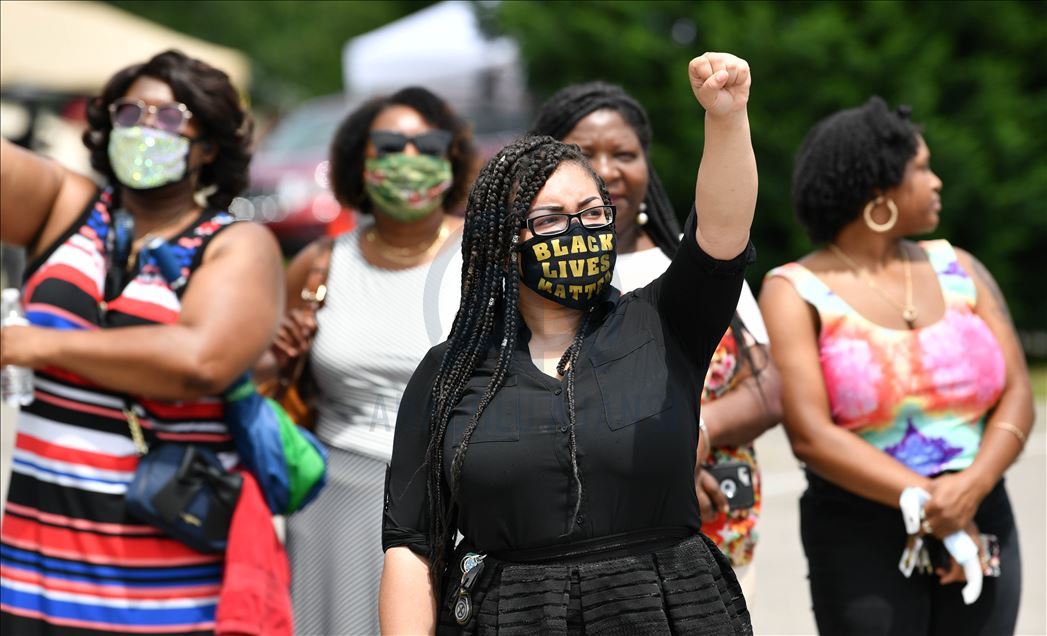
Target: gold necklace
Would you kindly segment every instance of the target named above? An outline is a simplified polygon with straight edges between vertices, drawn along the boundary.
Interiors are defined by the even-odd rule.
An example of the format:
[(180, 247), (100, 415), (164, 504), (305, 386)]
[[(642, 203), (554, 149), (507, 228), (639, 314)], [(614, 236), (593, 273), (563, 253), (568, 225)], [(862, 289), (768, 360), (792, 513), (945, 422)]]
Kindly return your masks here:
[(392, 245), (380, 236), (375, 225), (366, 230), (365, 237), (368, 242), (376, 245), (383, 257), (402, 263), (415, 263), (419, 257), (427, 256), (440, 247), (451, 233), (447, 221), (443, 220), (437, 233), (434, 237), (414, 246), (404, 247)]
[(901, 245), (899, 246), (904, 262), (904, 268), (906, 292), (905, 305), (900, 304), (877, 285), (870, 275), (836, 245), (830, 243), (829, 247), (835, 255), (860, 276), (874, 292), (899, 310), (909, 329), (913, 329), (918, 316), (917, 310), (913, 303), (913, 289), (911, 271), (911, 262), (906, 251)]

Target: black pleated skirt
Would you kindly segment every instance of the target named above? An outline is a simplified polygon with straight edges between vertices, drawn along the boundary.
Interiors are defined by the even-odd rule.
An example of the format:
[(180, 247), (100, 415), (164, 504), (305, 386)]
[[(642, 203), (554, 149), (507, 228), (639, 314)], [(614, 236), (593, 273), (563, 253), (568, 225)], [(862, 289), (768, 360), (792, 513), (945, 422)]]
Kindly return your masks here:
[(516, 564), (489, 559), (470, 596), (474, 609), (468, 624), (460, 626), (452, 615), (457, 588), (446, 589), (440, 608), (438, 634), (607, 635), (686, 634), (736, 636), (753, 634), (749, 614), (740, 587), (727, 559), (706, 536), (700, 534), (655, 552), (582, 563), (564, 564)]

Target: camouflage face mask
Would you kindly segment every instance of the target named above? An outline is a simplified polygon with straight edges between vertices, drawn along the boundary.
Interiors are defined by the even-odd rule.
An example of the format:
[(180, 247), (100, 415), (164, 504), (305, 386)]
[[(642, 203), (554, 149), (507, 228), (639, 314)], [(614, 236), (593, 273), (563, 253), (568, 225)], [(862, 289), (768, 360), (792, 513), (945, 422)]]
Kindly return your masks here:
[(148, 190), (180, 181), (187, 176), (187, 162), (192, 140), (178, 134), (142, 126), (115, 128), (111, 131), (108, 147), (110, 164), (118, 181), (126, 187), (137, 190)]
[(452, 183), (452, 170), (450, 162), (446, 158), (427, 155), (407, 155), (400, 152), (367, 159), (365, 163), (364, 185), (366, 192), (380, 212), (404, 222), (414, 221), (427, 215), (442, 204), (446, 193)]

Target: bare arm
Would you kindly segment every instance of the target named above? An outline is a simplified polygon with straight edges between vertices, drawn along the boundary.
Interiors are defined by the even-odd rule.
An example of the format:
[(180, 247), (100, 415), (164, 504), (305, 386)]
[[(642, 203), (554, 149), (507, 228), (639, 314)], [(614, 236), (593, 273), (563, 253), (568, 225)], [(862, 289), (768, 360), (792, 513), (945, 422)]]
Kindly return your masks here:
[(1021, 448), (1016, 435), (992, 426), (997, 422), (1005, 422), (1017, 427), (1028, 436), (1032, 428), (1035, 414), (1032, 388), (1023, 350), (1012, 321), (1006, 301), (994, 278), (981, 262), (968, 253), (960, 251), (960, 259), (967, 270), (973, 272), (977, 294), (976, 312), (988, 325), (1003, 353), (1006, 371), (1004, 390), (988, 421), (978, 455), (969, 470), (980, 474), (990, 486), (998, 480), (1019, 455)]
[(957, 249), (962, 266), (973, 276), (977, 297), (975, 311), (987, 324), (1000, 348), (1005, 362), (1005, 385), (999, 401), (988, 418), (978, 453), (971, 466), (961, 472), (936, 478), (931, 487), (932, 500), (926, 506), (927, 516), (937, 534), (942, 535), (967, 527), (981, 502), (1019, 455), (1024, 445), (1017, 435), (996, 423), (1014, 426), (1028, 437), (1034, 421), (1033, 394), (1024, 355), (1007, 307), (1006, 301), (991, 274), (974, 256)]
[(34, 256), (41, 246), (50, 245), (86, 206), (95, 190), (94, 184), (86, 177), (69, 172), (58, 163), (16, 146), (5, 139), (0, 139), (0, 238), (3, 242), (27, 248), (29, 257)]
[(706, 111), (704, 149), (696, 180), (695, 205), (697, 212), (696, 240), (704, 252), (717, 259), (728, 260), (740, 254), (747, 244), (756, 204), (758, 181), (756, 161), (751, 142), (746, 106), (748, 100), (751, 81), (748, 64), (742, 59), (723, 53), (706, 53), (690, 62), (689, 74), (693, 92)]
[(902, 490), (909, 486), (929, 487), (930, 480), (918, 474), (854, 434), (836, 426), (830, 416), (828, 397), (819, 360), (815, 322), (809, 307), (796, 292), (789, 282), (781, 278), (770, 278), (764, 284), (760, 296), (760, 307), (766, 321), (777, 365), (781, 373), (784, 424), (795, 455), (816, 473), (848, 491), (895, 508)]
[(259, 357), (272, 337), (283, 301), (282, 275), (278, 250), (271, 234), (263, 227), (240, 223), (219, 235), (208, 247), (203, 264), (196, 270), (182, 299), (182, 311), (176, 324), (81, 331), (67, 331), (33, 327), (10, 327), (3, 330), (2, 364), (17, 364), (36, 368), (53, 366), (68, 370), (107, 388), (167, 400), (192, 399), (221, 392)]
[(382, 635), (407, 635), (434, 634), (436, 625), (436, 602), (429, 576), (429, 567), (427, 561), (406, 547), (392, 547), (385, 552), (383, 573), (381, 579), (379, 599), (380, 624)]
[(292, 357), (298, 355), (298, 351), (305, 348), (316, 329), (315, 318), (306, 315), (301, 311), (307, 304), (300, 294), (307, 282), (310, 269), (320, 253), (321, 249), (319, 242), (313, 242), (297, 254), (288, 267), (286, 273), (286, 305), (275, 338), (253, 367), (252, 374), (255, 381), (260, 383), (275, 377), (284, 364)]
[(767, 430), (782, 420), (781, 395), (781, 378), (767, 348), (761, 345), (750, 344), (750, 352), (760, 370), (759, 378), (753, 376), (747, 360), (738, 372), (747, 376), (734, 388), (719, 398), (703, 405), (701, 412), (714, 447), (747, 445), (754, 441)]

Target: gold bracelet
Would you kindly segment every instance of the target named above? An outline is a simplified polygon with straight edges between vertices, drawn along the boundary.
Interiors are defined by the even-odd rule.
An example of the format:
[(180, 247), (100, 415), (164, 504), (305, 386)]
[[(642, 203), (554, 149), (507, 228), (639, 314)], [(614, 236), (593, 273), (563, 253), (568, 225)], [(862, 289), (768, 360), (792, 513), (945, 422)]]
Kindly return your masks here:
[(712, 455), (712, 441), (706, 424), (703, 418), (699, 417), (699, 429), (700, 433), (699, 437), (698, 450), (700, 454), (701, 448), (701, 442), (703, 438), (706, 443), (707, 451), (706, 455)]
[(996, 422), (991, 425), (1011, 433), (1019, 440), (1022, 447), (1026, 446), (1027, 438), (1026, 433), (1016, 426), (1008, 422)]

